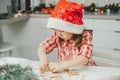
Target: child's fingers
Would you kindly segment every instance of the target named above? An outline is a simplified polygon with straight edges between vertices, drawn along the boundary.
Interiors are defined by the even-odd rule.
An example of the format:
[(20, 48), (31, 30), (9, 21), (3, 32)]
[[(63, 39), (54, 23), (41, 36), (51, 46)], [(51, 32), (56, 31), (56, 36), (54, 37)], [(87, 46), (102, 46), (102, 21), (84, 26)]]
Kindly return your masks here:
[(56, 69), (51, 67), (51, 71), (54, 72), (55, 70)]
[(41, 66), (40, 65), (40, 70), (42, 73), (46, 71), (49, 71), (50, 70), (49, 65), (50, 64), (46, 64)]
[(47, 66), (46, 71), (52, 71), (50, 67), (48, 67)]
[(44, 66), (40, 66), (40, 71), (43, 73), (45, 70)]
[(50, 67), (52, 72), (55, 73), (58, 71), (56, 67), (52, 66)]
[(41, 72), (42, 68), (42, 67), (40, 66), (39, 68)]
[(44, 65), (45, 70), (48, 71), (49, 70), (49, 66), (48, 65)]
[(61, 72), (55, 68), (53, 68), (52, 71), (54, 73)]

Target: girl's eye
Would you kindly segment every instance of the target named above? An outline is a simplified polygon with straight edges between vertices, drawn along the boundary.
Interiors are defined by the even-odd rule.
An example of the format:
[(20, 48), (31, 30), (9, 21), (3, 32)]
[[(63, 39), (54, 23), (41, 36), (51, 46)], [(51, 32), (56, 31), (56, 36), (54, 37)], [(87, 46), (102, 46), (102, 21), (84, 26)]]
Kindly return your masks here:
[(65, 32), (63, 31), (58, 31), (61, 32)]
[(63, 32), (65, 31), (61, 31), (59, 32)]
[(58, 30), (55, 32), (65, 32), (63, 31), (58, 31)]

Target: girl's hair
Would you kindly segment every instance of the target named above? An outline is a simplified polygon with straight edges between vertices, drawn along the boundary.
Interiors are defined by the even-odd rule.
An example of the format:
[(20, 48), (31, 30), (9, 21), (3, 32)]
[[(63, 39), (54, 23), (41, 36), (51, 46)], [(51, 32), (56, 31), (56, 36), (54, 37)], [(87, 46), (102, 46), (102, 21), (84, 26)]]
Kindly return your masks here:
[(80, 46), (82, 44), (83, 40), (82, 34), (84, 33), (81, 34), (73, 34), (72, 39), (71, 40), (75, 41), (74, 47), (75, 46)]
[[(73, 34), (72, 38), (70, 39), (72, 40), (76, 43), (72, 46), (81, 46), (82, 45), (84, 41), (83, 40), (83, 33), (86, 31), (88, 31), (92, 36), (92, 30), (88, 30), (84, 30), (82, 34)], [(64, 40), (61, 38), (59, 38), (59, 42), (62, 42)]]

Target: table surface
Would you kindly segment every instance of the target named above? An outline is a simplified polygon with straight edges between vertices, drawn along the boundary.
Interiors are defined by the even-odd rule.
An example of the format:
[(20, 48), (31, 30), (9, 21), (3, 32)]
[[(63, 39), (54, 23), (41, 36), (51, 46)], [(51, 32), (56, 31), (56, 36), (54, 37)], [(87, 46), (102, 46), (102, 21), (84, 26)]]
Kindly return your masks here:
[[(45, 75), (50, 77), (52, 75), (53, 77), (53, 75), (57, 76), (61, 76), (63, 78), (60, 80), (69, 80), (67, 79), (72, 80), (75, 80), (73, 79), (78, 80), (78, 79), (81, 80), (120, 80), (120, 68), (110, 67), (94, 66), (77, 66), (79, 67), (70, 68), (68, 72), (64, 71), (59, 72), (61, 73), (56, 73), (54, 74), (50, 73), (50, 72)], [(21, 58), (7, 57), (3, 57), (5, 58), (0, 58), (0, 65), (9, 64), (21, 64), (23, 66), (31, 66), (35, 74), (39, 76), (40, 78), (40, 80), (44, 77), (41, 77), (41, 75), (44, 75), (40, 73), (39, 66), (39, 61), (32, 61), (27, 59)], [(72, 76), (71, 79), (70, 78), (70, 76), (68, 76), (69, 71), (70, 72), (74, 72), (79, 74), (79, 76)]]

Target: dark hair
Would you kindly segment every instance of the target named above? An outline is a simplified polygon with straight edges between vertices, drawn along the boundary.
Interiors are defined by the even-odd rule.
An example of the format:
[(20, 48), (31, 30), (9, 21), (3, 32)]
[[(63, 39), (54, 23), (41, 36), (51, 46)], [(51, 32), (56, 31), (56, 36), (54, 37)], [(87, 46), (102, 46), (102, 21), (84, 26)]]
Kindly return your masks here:
[[(73, 34), (73, 35), (71, 39), (72, 40), (76, 43), (72, 46), (81, 46), (82, 45), (84, 41), (83, 40), (83, 33), (86, 31), (88, 31), (92, 36), (92, 30), (88, 30), (84, 30), (82, 34)], [(62, 42), (63, 40), (63, 39), (59, 37), (59, 42)], [(68, 41), (69, 41), (69, 40), (68, 39)]]
[(83, 39), (82, 34), (73, 34), (72, 39), (71, 40), (75, 41), (75, 42), (74, 46), (78, 46), (79, 44), (79, 47), (82, 43), (83, 41), (82, 37)]

